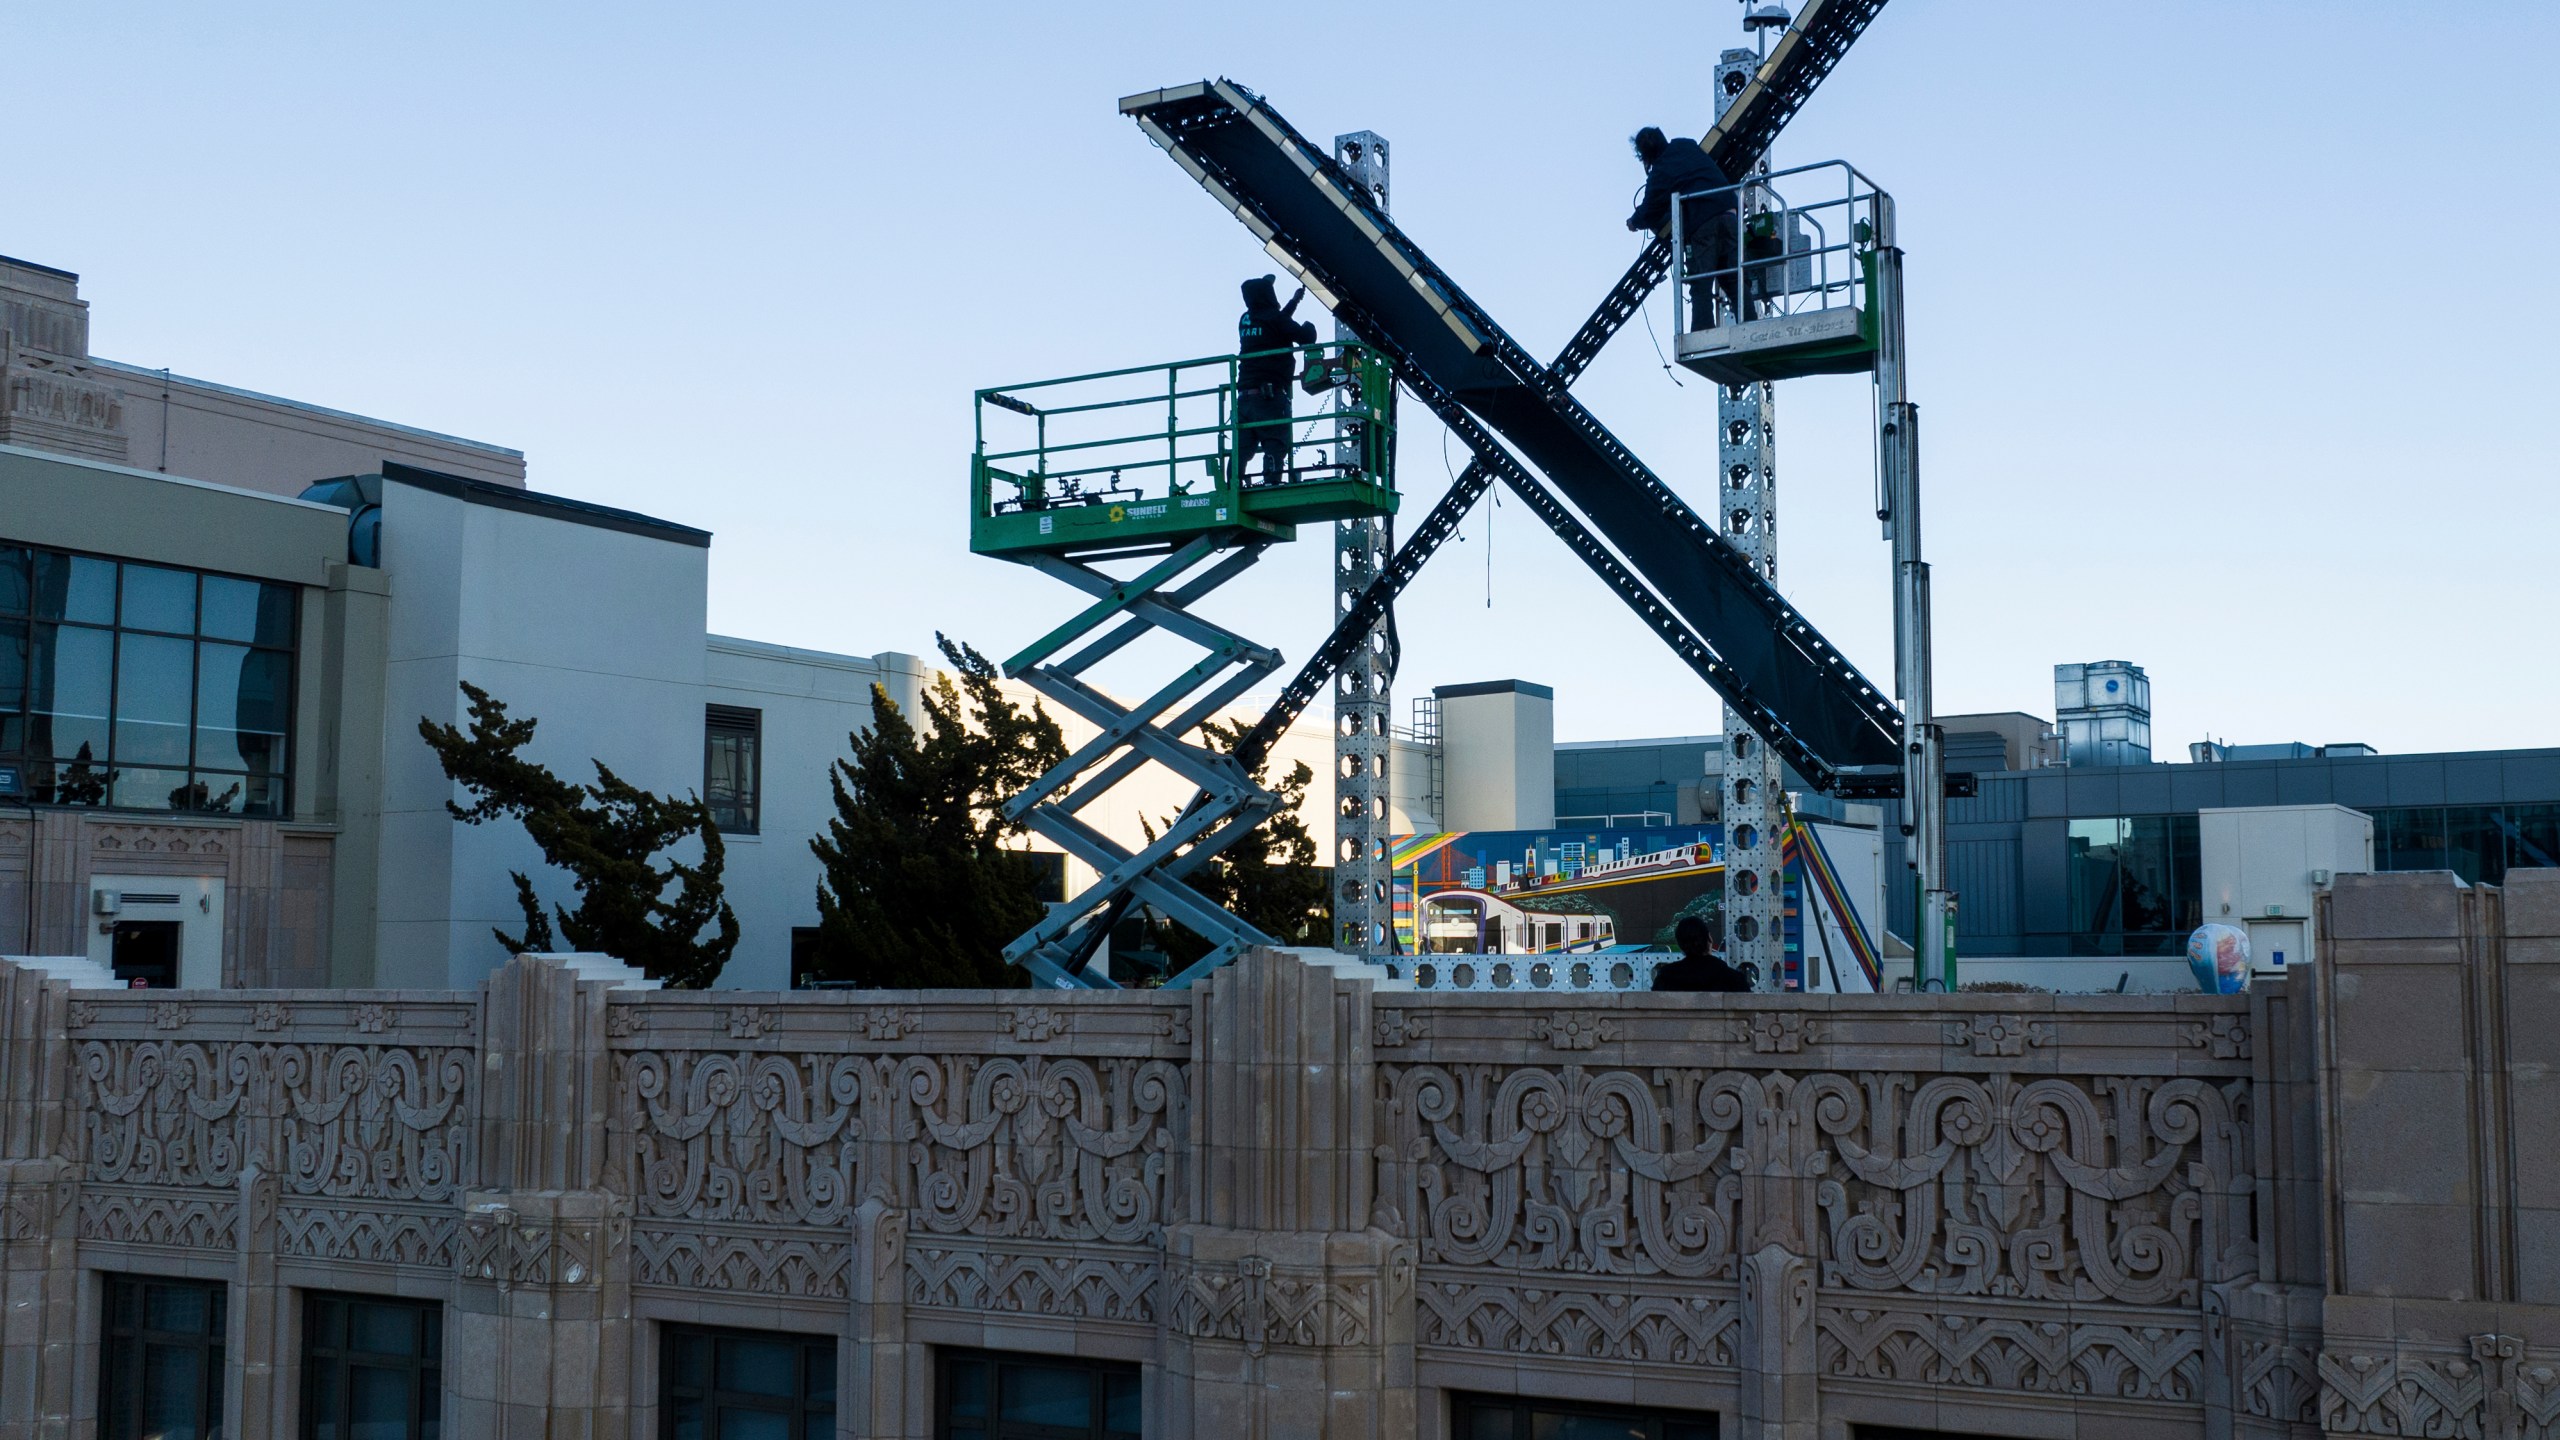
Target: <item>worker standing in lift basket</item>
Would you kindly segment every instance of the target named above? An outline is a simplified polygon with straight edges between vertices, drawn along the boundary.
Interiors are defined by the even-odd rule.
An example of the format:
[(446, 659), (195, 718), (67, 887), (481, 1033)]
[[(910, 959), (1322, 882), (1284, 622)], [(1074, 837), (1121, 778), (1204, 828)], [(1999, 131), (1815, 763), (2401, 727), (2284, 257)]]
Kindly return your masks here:
[(1289, 480), (1293, 414), (1290, 388), (1296, 371), (1292, 348), (1311, 344), (1318, 338), (1315, 326), (1292, 318), (1305, 293), (1302, 285), (1284, 307), (1277, 301), (1275, 276), (1266, 275), (1244, 282), (1241, 288), (1246, 308), (1239, 321), (1236, 423), (1235, 476), (1240, 487), (1247, 483), (1247, 470), (1255, 455), (1268, 455), (1264, 484), (1280, 484)]
[(1672, 197), (1704, 191), (1723, 191), (1712, 196), (1687, 200), (1680, 220), (1688, 254), (1681, 258), (1684, 271), (1693, 277), (1688, 287), (1688, 328), (1707, 329), (1719, 323), (1714, 298), (1722, 296), (1726, 313), (1735, 310), (1738, 246), (1735, 225), (1736, 202), (1729, 178), (1695, 139), (1668, 139), (1660, 128), (1647, 125), (1632, 137), (1632, 145), (1648, 176), (1640, 202), (1625, 224), (1630, 231), (1656, 233), (1668, 238)]

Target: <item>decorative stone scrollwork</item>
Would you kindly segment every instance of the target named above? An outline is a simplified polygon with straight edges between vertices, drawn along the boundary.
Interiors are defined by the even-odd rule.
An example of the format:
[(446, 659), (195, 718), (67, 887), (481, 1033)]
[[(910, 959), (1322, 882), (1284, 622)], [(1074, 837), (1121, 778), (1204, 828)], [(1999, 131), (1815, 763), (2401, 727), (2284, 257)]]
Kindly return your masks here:
[(634, 1227), (633, 1234), (633, 1282), (685, 1290), (766, 1295), (790, 1298), (840, 1300), (847, 1296), (847, 1271), (853, 1247), (842, 1239), (792, 1235), (746, 1234), (698, 1229)]
[[(1154, 1235), (1164, 1216), (1168, 1159), (1187, 1101), (1182, 1067), (1160, 1060), (1082, 1057), (787, 1055), (634, 1051), (619, 1057), (625, 1091), (637, 1099), (635, 1144), (642, 1215), (838, 1226), (872, 1189), (907, 1198), (915, 1233), (1134, 1241)], [(892, 1158), (894, 1173), (864, 1174), (859, 1167)]]
[(2204, 1344), (2200, 1326), (2170, 1324), (2109, 1323), (2059, 1310), (2043, 1316), (1981, 1315), (1931, 1310), (1871, 1309), (1850, 1302), (1818, 1307), (1818, 1357), (1822, 1374), (1935, 1386), (1961, 1386), (2016, 1392), (2193, 1402), (2201, 1384)]
[(1177, 1262), (1169, 1265), (1170, 1326), (1176, 1333), (1192, 1338), (1240, 1342), (1249, 1354), (1260, 1356), (1271, 1346), (1347, 1346), (1368, 1344), (1375, 1330), (1377, 1286), (1373, 1278), (1359, 1274), (1333, 1276), (1277, 1266), (1267, 1258), (1252, 1255), (1231, 1266)]
[(473, 1052), (464, 1048), (158, 1041), (92, 1041), (78, 1046), (78, 1077), (88, 1179), (102, 1183), (229, 1187), (255, 1151), (269, 1153), (288, 1190), (297, 1194), (435, 1201), (452, 1198), (466, 1179)]
[(324, 1261), (398, 1265), (448, 1270), (455, 1266), (459, 1217), (451, 1212), (429, 1213), (377, 1205), (364, 1208), (283, 1205), (278, 1208), (279, 1248), (283, 1254)]
[(1797, 1094), (1820, 1136), (1835, 1159), (1817, 1194), (1827, 1225), (1822, 1281), (1856, 1289), (2195, 1306), (2200, 1282), (2249, 1273), (2255, 1267), (2246, 1082), (2116, 1077), (2077, 1079), (1868, 1074), (1807, 1076)]
[(1376, 1011), (1373, 1022), (1373, 1042), (1376, 1049), (1403, 1047), (1415, 1040), (1429, 1038), (1430, 1024), (1427, 1016), (1410, 1013), (1400, 1009), (1382, 1008)]
[(1756, 1174), (1810, 1187), (1804, 1209), (1822, 1214), (1822, 1283), (1851, 1289), (2195, 1306), (2199, 1279), (2249, 1274), (2255, 1266), (2245, 1082), (2113, 1077), (2085, 1079), (1811, 1073), (1755, 1076), (1731, 1070), (1380, 1066), (1380, 1212), (1400, 1218), (1429, 1264), (1494, 1264), (1522, 1269), (1731, 1278), (1741, 1181)]
[[(1752, 1103), (1728, 1085), (1712, 1094), (1704, 1072), (1424, 1066), (1381, 1066), (1381, 1202), (1403, 1218), (1425, 1264), (1494, 1264), (1522, 1269), (1731, 1278), (1737, 1187), (1723, 1171), (1727, 1153), (1748, 1124)], [(1751, 1077), (1731, 1076), (1741, 1087), (1754, 1087)]]
[(237, 1248), (237, 1201), (216, 1194), (122, 1189), (112, 1190), (84, 1189), (79, 1202), (80, 1239), (87, 1242), (157, 1246), (196, 1251), (229, 1251)]
[(1970, 1044), (1973, 1055), (1984, 1058), (2021, 1057), (2029, 1047), (2041, 1047), (2050, 1043), (2053, 1028), (2049, 1022), (2002, 1014), (1986, 1014), (1945, 1023), (1945, 1041), (1950, 1045)]
[(1418, 1292), (1417, 1343), (1511, 1354), (1733, 1368), (1741, 1311), (1730, 1295), (1600, 1292), (1587, 1289), (1558, 1290), (1512, 1283), (1471, 1283), (1452, 1269), (1426, 1277)]
[(2396, 1436), (2422, 1440), (2549, 1440), (2560, 1427), (2560, 1365), (2548, 1357), (2529, 1358), (2519, 1337), (2491, 1333), (2469, 1336), (2467, 1353), (2404, 1344), (2387, 1350), (2335, 1347), (2318, 1356), (2320, 1426), (2327, 1433)]
[(1102, 1256), (927, 1244), (908, 1248), (905, 1267), (905, 1298), (910, 1305), (931, 1308), (1155, 1324), (1162, 1269), (1152, 1255)]

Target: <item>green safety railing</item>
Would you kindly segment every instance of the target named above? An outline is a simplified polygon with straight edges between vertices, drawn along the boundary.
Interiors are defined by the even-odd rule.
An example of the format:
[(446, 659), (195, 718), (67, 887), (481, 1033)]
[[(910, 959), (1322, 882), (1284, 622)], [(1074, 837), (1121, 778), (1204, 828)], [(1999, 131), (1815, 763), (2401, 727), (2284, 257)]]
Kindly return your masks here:
[(1335, 341), (1264, 354), (1287, 354), (1292, 380), (1276, 396), (1246, 393), (1240, 383), (1241, 356), (1215, 356), (981, 390), (976, 394), (976, 447), (972, 462), (971, 548), (977, 553), (1087, 555), (1168, 549), (1204, 532), (1232, 531), (1238, 542), (1293, 539), (1295, 525), (1393, 513), (1394, 383), (1387, 361), (1365, 346)]

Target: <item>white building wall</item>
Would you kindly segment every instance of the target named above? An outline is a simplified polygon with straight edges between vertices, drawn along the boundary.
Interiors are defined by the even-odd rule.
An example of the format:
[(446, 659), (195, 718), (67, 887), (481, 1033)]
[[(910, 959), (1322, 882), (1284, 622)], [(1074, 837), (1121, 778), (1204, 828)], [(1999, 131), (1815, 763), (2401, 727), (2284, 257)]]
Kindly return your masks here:
[(469, 679), (540, 725), (527, 754), (567, 779), (592, 780), (597, 759), (637, 787), (691, 794), (701, 787), (707, 549), (699, 545), (464, 500), (396, 482), (384, 486), (383, 567), (390, 581), (384, 749), (384, 806), (377, 983), (388, 986), (470, 986), (505, 958), (490, 929), (522, 925), (509, 872), (524, 871), (547, 899), (569, 899), (569, 888), (514, 822), (457, 825), (443, 808), (456, 793), (416, 731), (421, 715), (467, 726), (468, 704), (457, 683)]
[(818, 924), (816, 896), (822, 870), (809, 845), (834, 815), (829, 768), (850, 753), (851, 736), (871, 728), (873, 685), (881, 686), (908, 716), (918, 716), (927, 667), (920, 657), (892, 651), (869, 657), (841, 655), (716, 635), (707, 644), (705, 702), (760, 711), (759, 827), (756, 835), (724, 834), (727, 896), (740, 922), (741, 940), (718, 984), (724, 988), (785, 989), (792, 983), (788, 965), (791, 929)]
[(1555, 825), (1553, 693), (1549, 687), (1513, 680), (1438, 688), (1446, 815), (1441, 817), (1443, 828), (1454, 831), (1544, 829)]

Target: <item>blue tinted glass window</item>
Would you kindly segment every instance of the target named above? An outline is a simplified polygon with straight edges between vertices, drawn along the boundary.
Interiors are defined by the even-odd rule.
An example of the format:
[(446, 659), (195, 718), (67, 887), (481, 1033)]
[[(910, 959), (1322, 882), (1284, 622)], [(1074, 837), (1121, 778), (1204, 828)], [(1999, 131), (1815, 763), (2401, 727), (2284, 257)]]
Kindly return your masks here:
[(220, 576), (206, 576), (203, 581), (201, 633), (210, 638), (281, 647), (292, 644), (293, 591), (291, 587)]
[(36, 552), (33, 567), (34, 613), (41, 619), (63, 619), (102, 625), (115, 623), (115, 564), (111, 561), (46, 552)]
[(0, 756), (21, 763), (27, 799), (48, 803), (283, 816), (290, 813), (288, 790), (298, 587), (14, 546), (0, 546)]
[(29, 680), (29, 707), (32, 715), (30, 753), (69, 759), (83, 755), (103, 763), (108, 755), (108, 724), (113, 682), (114, 637), (111, 631), (69, 626), (41, 625), (34, 627)]
[(127, 633), (119, 638), (115, 702), (114, 759), (118, 765), (184, 765), (188, 762), (194, 652), (193, 643), (178, 638)]
[(135, 564), (123, 565), (122, 608), (118, 622), (123, 628), (190, 634), (195, 630), (196, 589), (197, 577), (193, 572)]
[(30, 555), (23, 547), (0, 546), (0, 614), (24, 614), (28, 609), (32, 591), (29, 571)]

